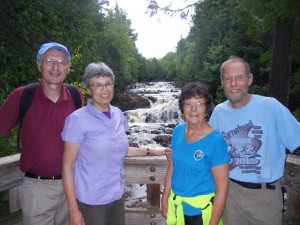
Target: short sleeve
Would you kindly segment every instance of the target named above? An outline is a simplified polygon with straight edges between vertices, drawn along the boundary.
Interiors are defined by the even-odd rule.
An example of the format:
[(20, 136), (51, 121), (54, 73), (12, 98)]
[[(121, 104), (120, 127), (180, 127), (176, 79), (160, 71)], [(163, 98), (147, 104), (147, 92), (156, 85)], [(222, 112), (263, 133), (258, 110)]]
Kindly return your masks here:
[(218, 131), (217, 141), (216, 139), (214, 149), (210, 162), (212, 167), (218, 166), (229, 162), (230, 160), (227, 148), (227, 145), (224, 139)]
[(16, 89), (11, 93), (3, 104), (0, 108), (0, 134), (5, 135), (9, 134), (14, 127), (18, 124), (19, 114), (19, 105), (21, 96), (25, 88), (25, 86), (23, 86)]
[(288, 108), (281, 104), (278, 100), (271, 98), (273, 100), (270, 105), (274, 109), (273, 112), (275, 112), (276, 129), (278, 138), (285, 148), (289, 149), (292, 152), (298, 147), (300, 146), (300, 124), (296, 119), (291, 113)]
[(82, 123), (81, 119), (74, 113), (72, 113), (66, 118), (63, 130), (61, 135), (63, 140), (64, 141), (77, 143), (81, 143), (83, 141), (84, 137), (84, 135)]

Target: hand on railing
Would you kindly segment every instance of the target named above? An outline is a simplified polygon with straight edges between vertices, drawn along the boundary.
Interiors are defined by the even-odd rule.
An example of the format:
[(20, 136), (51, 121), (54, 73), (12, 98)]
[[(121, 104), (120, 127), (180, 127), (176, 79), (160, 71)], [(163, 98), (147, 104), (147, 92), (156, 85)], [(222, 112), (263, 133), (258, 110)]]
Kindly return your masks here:
[(165, 150), (166, 149), (158, 148), (147, 148), (147, 150), (149, 153), (149, 154), (147, 153), (147, 155), (151, 155), (160, 156), (166, 155)]
[(171, 148), (166, 148), (165, 150), (165, 154), (168, 161), (169, 163), (172, 159), (172, 152)]

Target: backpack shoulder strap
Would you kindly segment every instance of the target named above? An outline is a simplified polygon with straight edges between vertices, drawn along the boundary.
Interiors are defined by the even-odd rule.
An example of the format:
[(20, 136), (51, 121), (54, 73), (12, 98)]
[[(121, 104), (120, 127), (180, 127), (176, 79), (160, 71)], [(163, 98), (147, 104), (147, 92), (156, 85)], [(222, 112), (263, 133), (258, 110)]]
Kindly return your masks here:
[(17, 137), (17, 152), (21, 152), (21, 148), (20, 139), (22, 126), (23, 120), (32, 102), (32, 100), (38, 85), (38, 83), (31, 83), (26, 86), (22, 94), (19, 104), (19, 119)]
[(69, 84), (65, 84), (69, 91), (70, 91), (75, 107), (75, 109), (78, 109), (82, 107), (82, 103), (78, 89), (74, 86)]
[(22, 94), (19, 105), (19, 121), (21, 121), (22, 122), (32, 102), (32, 100), (38, 85), (38, 83), (31, 83), (26, 86)]

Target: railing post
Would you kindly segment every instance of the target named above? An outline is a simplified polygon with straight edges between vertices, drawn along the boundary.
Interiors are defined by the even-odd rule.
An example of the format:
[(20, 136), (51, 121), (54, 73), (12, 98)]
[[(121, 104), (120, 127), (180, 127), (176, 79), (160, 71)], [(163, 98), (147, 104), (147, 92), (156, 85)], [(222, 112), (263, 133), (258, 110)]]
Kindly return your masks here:
[(10, 213), (13, 213), (19, 211), (21, 208), (20, 198), (21, 196), (21, 186), (16, 186), (16, 187), (9, 189), (9, 199)]
[(147, 184), (147, 208), (150, 209), (159, 209), (160, 207), (160, 184)]

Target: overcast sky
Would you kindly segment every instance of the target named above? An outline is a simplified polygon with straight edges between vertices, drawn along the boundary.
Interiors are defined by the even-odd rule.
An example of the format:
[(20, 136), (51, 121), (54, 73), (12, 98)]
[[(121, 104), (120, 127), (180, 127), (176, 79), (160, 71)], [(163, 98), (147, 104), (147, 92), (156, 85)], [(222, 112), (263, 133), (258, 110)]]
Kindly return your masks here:
[[(127, 14), (127, 18), (131, 20), (132, 24), (132, 27), (138, 35), (136, 45), (139, 51), (144, 57), (149, 58), (161, 58), (167, 53), (171, 51), (173, 52), (176, 50), (176, 46), (181, 37), (185, 38), (188, 34), (190, 27), (190, 22), (187, 20), (183, 20), (178, 17), (180, 16), (172, 17), (168, 16), (161, 13), (153, 17), (150, 17), (145, 13), (147, 9), (148, 4), (147, 0), (110, 0), (110, 7), (114, 8), (117, 1), (119, 8), (122, 8)], [(163, 6), (172, 0), (158, 0), (158, 3)], [(185, 4), (186, 0), (176, 0), (177, 3)]]

